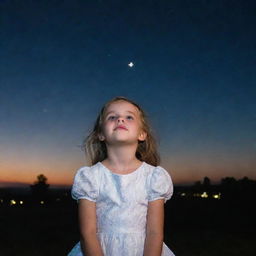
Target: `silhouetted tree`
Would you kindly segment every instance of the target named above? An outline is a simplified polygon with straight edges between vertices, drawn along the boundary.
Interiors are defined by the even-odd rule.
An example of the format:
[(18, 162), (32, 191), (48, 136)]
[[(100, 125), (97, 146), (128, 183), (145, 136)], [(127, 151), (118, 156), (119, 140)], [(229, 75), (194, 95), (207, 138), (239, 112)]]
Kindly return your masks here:
[(248, 200), (255, 201), (256, 187), (256, 181), (252, 180), (251, 180), (247, 177), (245, 177), (237, 181), (238, 185), (238, 193), (242, 195), (243, 195), (244, 199)]
[(232, 177), (226, 177), (221, 180), (221, 185), (225, 187), (232, 187), (236, 185), (236, 179)]
[(230, 201), (236, 201), (239, 194), (238, 191), (238, 184), (237, 180), (233, 177), (226, 177), (221, 180), (221, 188), (222, 198), (224, 199), (228, 199)]
[(203, 184), (204, 187), (208, 188), (211, 184), (211, 182), (209, 178), (208, 177), (204, 177)]
[(192, 187), (192, 192), (195, 193), (200, 193), (202, 189), (202, 185), (201, 181), (196, 181)]
[(33, 183), (35, 184), (30, 186), (32, 191), (32, 193), (35, 199), (39, 200), (43, 200), (46, 199), (47, 194), (49, 186), (49, 184), (47, 184), (47, 177), (42, 174), (41, 174), (37, 176), (37, 181), (36, 181)]
[(212, 188), (210, 179), (208, 177), (204, 177), (203, 184), (202, 185), (203, 191), (205, 191), (210, 195), (212, 192)]

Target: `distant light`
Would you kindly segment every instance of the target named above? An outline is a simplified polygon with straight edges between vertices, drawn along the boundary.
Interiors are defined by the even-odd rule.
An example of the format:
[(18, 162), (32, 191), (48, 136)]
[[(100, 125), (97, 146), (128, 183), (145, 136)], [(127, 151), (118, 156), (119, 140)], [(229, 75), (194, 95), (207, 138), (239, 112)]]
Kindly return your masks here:
[(131, 62), (127, 65), (131, 68), (135, 65), (133, 64), (135, 63)]
[(16, 201), (14, 200), (10, 200), (10, 205), (16, 205)]
[(205, 192), (204, 191), (201, 195), (202, 198), (208, 198), (208, 194)]
[(22, 205), (24, 202), (22, 201), (18, 202)]
[(184, 193), (181, 193), (181, 196), (186, 196), (186, 193), (182, 192)]
[(56, 201), (60, 201), (60, 198), (56, 198)]
[(40, 201), (40, 204), (44, 204), (44, 201)]
[(4, 200), (2, 199), (0, 199), (0, 201), (2, 204)]
[(220, 199), (221, 195), (221, 193), (217, 193), (219, 194), (214, 194), (213, 197), (215, 199)]

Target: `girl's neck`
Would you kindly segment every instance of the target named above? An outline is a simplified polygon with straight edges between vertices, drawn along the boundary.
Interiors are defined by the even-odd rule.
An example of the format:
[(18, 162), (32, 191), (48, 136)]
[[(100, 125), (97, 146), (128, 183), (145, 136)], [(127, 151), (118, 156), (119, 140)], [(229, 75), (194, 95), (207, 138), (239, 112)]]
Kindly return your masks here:
[(137, 159), (135, 155), (137, 147), (126, 147), (122, 146), (117, 148), (116, 146), (114, 147), (107, 147), (108, 155), (108, 157), (104, 160), (102, 162), (106, 167), (112, 170), (117, 171), (124, 172), (137, 169), (141, 164), (141, 161)]

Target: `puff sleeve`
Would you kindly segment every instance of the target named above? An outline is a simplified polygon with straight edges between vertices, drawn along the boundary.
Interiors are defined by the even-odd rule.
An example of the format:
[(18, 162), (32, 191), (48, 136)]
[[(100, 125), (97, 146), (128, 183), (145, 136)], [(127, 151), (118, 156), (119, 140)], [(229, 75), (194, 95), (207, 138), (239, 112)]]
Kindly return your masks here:
[(98, 176), (96, 172), (92, 168), (88, 167), (81, 167), (77, 172), (74, 178), (74, 182), (72, 187), (71, 194), (72, 198), (76, 200), (82, 199), (86, 199), (91, 201), (96, 202), (98, 195), (99, 191), (98, 186), (99, 188)]
[(159, 166), (157, 166), (153, 171), (149, 181), (148, 184), (148, 201), (153, 201), (159, 199), (164, 199), (164, 203), (165, 202), (170, 199), (173, 193), (173, 185), (172, 180), (168, 172), (163, 168)]

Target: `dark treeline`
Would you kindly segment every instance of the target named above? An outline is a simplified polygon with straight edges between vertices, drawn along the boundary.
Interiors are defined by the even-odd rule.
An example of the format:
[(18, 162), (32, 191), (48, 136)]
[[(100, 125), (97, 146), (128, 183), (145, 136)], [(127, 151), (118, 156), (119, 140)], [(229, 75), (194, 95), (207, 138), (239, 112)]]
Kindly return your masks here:
[(0, 188), (0, 206), (13, 205), (29, 206), (34, 205), (46, 205), (58, 203), (59, 204), (64, 204), (71, 201), (70, 188), (51, 188), (49, 183), (47, 185), (47, 178), (44, 174), (37, 175), (37, 179), (33, 184), (26, 188)]
[[(233, 177), (228, 177), (222, 178), (220, 184), (212, 184), (210, 178), (206, 177), (201, 181), (196, 181), (192, 186), (175, 186), (173, 198), (177, 198), (181, 197), (190, 199), (195, 198), (214, 199), (218, 199), (231, 201), (236, 200), (249, 201), (253, 201), (256, 193), (256, 181), (245, 177), (241, 179), (236, 179)], [(22, 189), (14, 188), (0, 188), (0, 206), (14, 204), (21, 204), (25, 205), (30, 204), (38, 204), (69, 203), (73, 201), (71, 197), (71, 187), (68, 188), (58, 189), (51, 188), (50, 184), (47, 184), (47, 178), (43, 174), (39, 174), (35, 182), (27, 188)]]
[(239, 199), (246, 200), (254, 200), (256, 192), (256, 181), (252, 180), (247, 177), (240, 179), (236, 179), (233, 177), (228, 177), (222, 178), (220, 184), (212, 184), (210, 178), (206, 177), (201, 181), (197, 181), (191, 186), (180, 186), (176, 188), (176, 196), (195, 197), (204, 197), (205, 194), (207, 198), (216, 198), (226, 200), (241, 200)]

